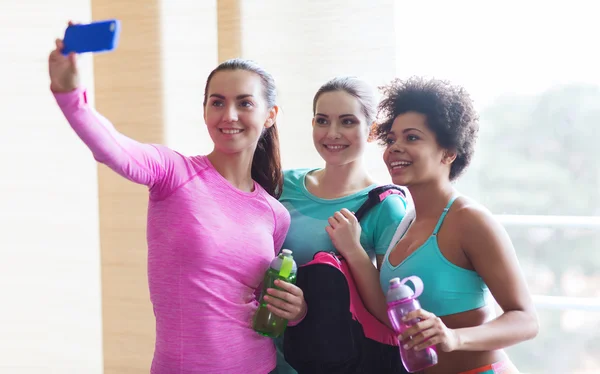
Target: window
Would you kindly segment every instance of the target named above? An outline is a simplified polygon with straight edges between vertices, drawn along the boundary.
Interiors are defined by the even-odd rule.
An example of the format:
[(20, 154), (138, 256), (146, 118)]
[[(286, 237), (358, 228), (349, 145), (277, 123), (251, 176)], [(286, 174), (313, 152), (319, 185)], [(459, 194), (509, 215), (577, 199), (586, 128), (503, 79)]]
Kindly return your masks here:
[[(537, 305), (541, 326), (537, 339), (510, 348), (508, 353), (523, 373), (556, 373), (590, 374), (600, 372), (600, 250), (600, 158), (598, 154), (598, 124), (600, 118), (600, 57), (593, 46), (600, 31), (590, 4), (576, 1), (553, 3), (537, 1), (519, 2), (514, 0), (495, 3), (438, 0), (425, 2), (398, 2), (396, 18), (398, 76), (422, 75), (448, 79), (465, 87), (474, 98), (481, 120), (480, 136), (474, 161), (467, 173), (457, 183), (460, 190), (483, 203), (502, 221), (510, 234)], [(378, 169), (379, 177), (384, 177), (385, 170)]]

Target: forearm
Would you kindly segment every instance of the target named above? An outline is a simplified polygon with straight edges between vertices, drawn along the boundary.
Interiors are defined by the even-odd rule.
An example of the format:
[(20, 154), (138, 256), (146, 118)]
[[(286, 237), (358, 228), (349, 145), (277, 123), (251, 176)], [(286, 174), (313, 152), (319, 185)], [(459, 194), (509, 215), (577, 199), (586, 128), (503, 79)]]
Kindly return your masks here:
[(518, 311), (507, 311), (497, 318), (489, 322), (479, 326), (456, 329), (459, 344), (456, 350), (467, 351), (488, 351), (502, 349), (533, 338), (537, 335), (538, 329), (538, 322), (537, 317), (534, 312)]
[(350, 256), (344, 256), (348, 263), (360, 295), (363, 302), (368, 311), (379, 320), (386, 325), (391, 328), (391, 324), (387, 315), (387, 305), (385, 296), (379, 282), (379, 273), (374, 266), (365, 250), (361, 247), (354, 250)]
[(159, 152), (155, 147), (137, 142), (119, 133), (109, 121), (94, 110), (88, 105), (85, 92), (82, 88), (68, 93), (54, 93), (56, 100), (65, 117), (75, 132), (90, 150), (97, 161), (106, 165), (121, 175), (137, 183), (148, 185), (152, 184), (157, 177), (162, 171)]

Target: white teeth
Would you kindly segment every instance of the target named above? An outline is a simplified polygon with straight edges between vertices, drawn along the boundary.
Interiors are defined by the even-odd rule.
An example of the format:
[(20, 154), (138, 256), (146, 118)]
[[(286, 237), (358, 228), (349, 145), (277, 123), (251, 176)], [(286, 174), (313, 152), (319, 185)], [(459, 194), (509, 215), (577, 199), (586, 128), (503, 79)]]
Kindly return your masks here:
[(347, 145), (325, 145), (326, 148), (333, 150), (339, 150), (343, 149), (347, 147)]
[(395, 167), (404, 167), (408, 166), (412, 164), (412, 162), (404, 161), (394, 161), (390, 163), (390, 167), (394, 168)]
[(236, 134), (242, 132), (242, 130), (240, 129), (221, 129), (221, 133), (222, 132), (226, 134)]

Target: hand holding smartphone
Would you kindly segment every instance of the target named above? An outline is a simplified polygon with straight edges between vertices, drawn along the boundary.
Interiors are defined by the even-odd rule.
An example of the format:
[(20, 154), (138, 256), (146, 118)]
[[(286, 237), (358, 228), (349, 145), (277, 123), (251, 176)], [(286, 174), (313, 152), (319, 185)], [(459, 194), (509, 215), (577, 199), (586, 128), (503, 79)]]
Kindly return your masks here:
[(79, 54), (91, 52), (92, 53), (108, 52), (112, 51), (117, 47), (120, 33), (120, 21), (113, 19), (98, 21), (87, 24), (74, 24), (70, 23), (65, 32), (63, 43), (62, 55), (67, 55), (72, 52)]

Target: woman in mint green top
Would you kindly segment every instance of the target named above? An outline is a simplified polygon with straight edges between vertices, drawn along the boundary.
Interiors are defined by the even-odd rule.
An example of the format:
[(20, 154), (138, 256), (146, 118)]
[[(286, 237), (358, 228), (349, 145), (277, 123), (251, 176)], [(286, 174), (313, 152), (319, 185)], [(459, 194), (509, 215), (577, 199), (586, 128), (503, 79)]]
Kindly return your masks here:
[[(318, 251), (336, 251), (326, 229), (333, 214), (343, 208), (354, 212), (366, 201), (368, 192), (379, 184), (369, 176), (363, 161), (363, 156), (375, 118), (376, 102), (374, 92), (367, 83), (352, 77), (338, 77), (324, 84), (316, 93), (313, 102), (313, 139), (315, 147), (325, 162), (325, 167), (318, 169), (287, 170), (284, 174), (284, 183), (280, 202), (289, 210), (291, 217), (291, 225), (283, 247), (292, 250), (299, 265), (309, 262)], [(390, 195), (366, 214), (361, 221), (363, 231), (360, 237), (360, 244), (363, 251), (374, 254), (380, 264), (398, 225), (405, 214), (406, 201), (398, 195)], [(282, 337), (278, 341), (278, 374), (290, 374), (295, 372), (285, 361), (281, 353)]]
[[(436, 345), (439, 359), (438, 364), (425, 370), (424, 374), (469, 373), (495, 373), (512, 374), (518, 372), (505, 353), (504, 348), (534, 338), (538, 331), (537, 316), (513, 246), (506, 232), (489, 211), (474, 201), (458, 193), (453, 184), (469, 164), (473, 156), (478, 129), (478, 118), (470, 98), (463, 88), (435, 79), (412, 78), (408, 80), (396, 80), (384, 89), (384, 97), (380, 106), (382, 121), (375, 129), (375, 133), (385, 146), (384, 159), (394, 183), (408, 187), (415, 207), (409, 211), (394, 237), (386, 254), (379, 274), (370, 267), (368, 258), (360, 249), (356, 239), (360, 233), (360, 228), (349, 212), (341, 211), (328, 229), (336, 246), (348, 262), (366, 307), (381, 320), (388, 323), (384, 294), (391, 278), (417, 276), (423, 281), (424, 289), (419, 298), (422, 309), (410, 313), (404, 318), (419, 321), (398, 336), (405, 349), (421, 349)], [(493, 305), (489, 302), (491, 294), (504, 312), (497, 317)]]
[[(282, 247), (294, 250), (294, 258), (300, 266), (310, 261), (318, 251), (336, 251), (325, 228), (329, 225), (328, 220), (335, 212), (345, 208), (351, 211), (356, 211), (366, 201), (368, 192), (378, 184), (373, 184), (346, 196), (330, 199), (321, 198), (308, 191), (305, 180), (319, 169), (298, 169), (285, 171), (283, 193), (280, 200), (290, 213), (291, 217), (291, 225)], [(361, 221), (362, 230), (360, 240), (361, 246), (371, 255), (381, 259), (385, 253), (391, 241), (397, 227), (404, 215), (406, 207), (406, 201), (399, 195), (390, 195), (382, 202), (370, 210)]]

